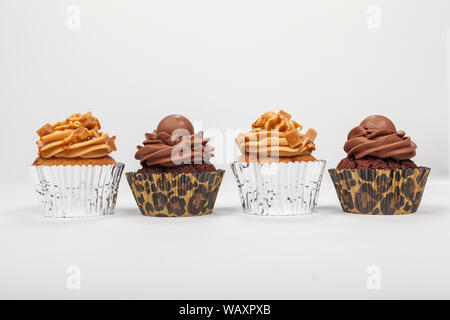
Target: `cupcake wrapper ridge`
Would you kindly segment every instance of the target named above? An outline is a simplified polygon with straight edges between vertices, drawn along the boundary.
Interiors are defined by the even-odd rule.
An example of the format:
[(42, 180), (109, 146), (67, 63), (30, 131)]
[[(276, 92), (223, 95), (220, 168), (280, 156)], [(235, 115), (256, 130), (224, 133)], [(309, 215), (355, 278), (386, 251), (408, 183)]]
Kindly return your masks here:
[(247, 163), (235, 162), (231, 163), (231, 167), (237, 182), (241, 199), (242, 207), (246, 213), (257, 215), (270, 215), (274, 216), (310, 214), (315, 211), (317, 204), (321, 183), (326, 162), (322, 160), (317, 161), (282, 163)]
[(115, 208), (120, 180), (124, 168), (124, 164), (118, 163), (113, 165), (91, 166), (51, 166), (39, 165), (31, 167), (32, 176), (34, 181), (35, 189), (41, 204), (43, 215), (47, 217), (55, 217), (68, 218), (101, 216), (113, 213)]
[(125, 174), (136, 202), (142, 214), (147, 216), (166, 217), (183, 217), (207, 215), (212, 213), (217, 195), (225, 172), (223, 169), (210, 172), (194, 173), (164, 173), (146, 174), (129, 172)]
[(419, 207), (430, 171), (430, 168), (417, 168), (415, 169), (394, 169), (390, 170), (380, 169), (329, 169), (329, 173), (334, 184), (342, 209), (346, 212), (375, 215), (394, 215), (415, 213)]

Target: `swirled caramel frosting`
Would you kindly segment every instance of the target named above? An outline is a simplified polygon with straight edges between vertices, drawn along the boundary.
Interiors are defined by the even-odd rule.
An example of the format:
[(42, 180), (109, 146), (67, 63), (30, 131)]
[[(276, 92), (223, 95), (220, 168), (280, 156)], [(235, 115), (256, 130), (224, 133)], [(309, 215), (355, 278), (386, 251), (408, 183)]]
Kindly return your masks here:
[(360, 125), (354, 128), (349, 132), (347, 141), (344, 146), (345, 153), (347, 151), (348, 158), (359, 159), (369, 157), (381, 159), (406, 160), (413, 158), (416, 154), (417, 145), (412, 141), (410, 137), (407, 137), (404, 131), (398, 131), (391, 120), (383, 116), (377, 115), (373, 115), (363, 120)]
[(100, 131), (101, 127), (98, 119), (93, 116), (91, 112), (85, 114), (77, 113), (72, 115), (65, 120), (54, 124), (47, 124), (36, 131), (40, 138), (36, 143), (38, 147), (39, 157), (45, 159), (54, 158), (77, 159), (75, 158), (88, 159), (94, 159), (108, 156), (112, 151), (116, 151), (115, 140), (115, 136), (111, 137), (106, 133)]
[(151, 133), (144, 134), (146, 138), (141, 145), (137, 146), (138, 151), (136, 152), (135, 157), (141, 164), (144, 168), (153, 167), (175, 167), (189, 165), (194, 165), (209, 164), (209, 161), (213, 155), (214, 147), (207, 145), (210, 139), (204, 138), (202, 131), (195, 133), (191, 122), (183, 116), (179, 115), (169, 115), (160, 122), (156, 130)]
[(315, 150), (315, 141), (317, 134), (316, 130), (310, 129), (304, 134), (301, 133), (302, 126), (295, 121), (291, 119), (291, 115), (281, 110), (277, 113), (270, 111), (265, 113), (258, 118), (252, 125), (252, 130), (246, 133), (240, 133), (235, 141), (243, 155), (237, 161), (246, 162), (282, 162), (305, 161), (313, 161), (317, 160), (310, 154)]

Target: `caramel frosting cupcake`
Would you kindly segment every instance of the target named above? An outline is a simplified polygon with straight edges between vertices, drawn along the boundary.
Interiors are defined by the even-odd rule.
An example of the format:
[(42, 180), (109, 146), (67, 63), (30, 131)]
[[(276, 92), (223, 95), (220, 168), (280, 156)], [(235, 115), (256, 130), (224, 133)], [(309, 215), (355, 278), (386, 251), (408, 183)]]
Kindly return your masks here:
[(251, 130), (246, 133), (240, 133), (235, 140), (241, 154), (231, 165), (238, 186), (243, 208), (246, 213), (258, 215), (298, 215), (311, 213), (315, 210), (325, 165), (325, 161), (316, 159), (311, 153), (317, 148), (314, 143), (318, 133), (313, 129), (309, 129), (303, 135), (302, 127), (298, 122), (294, 121), (289, 113), (281, 110), (277, 113), (272, 111), (264, 112), (251, 126)]
[(181, 115), (169, 115), (160, 121), (156, 129), (151, 133), (146, 133), (144, 142), (137, 146), (135, 157), (143, 167), (136, 172), (127, 172), (126, 176), (132, 192), (141, 213), (146, 216), (163, 217), (186, 217), (206, 215), (212, 213), (215, 202), (225, 170), (217, 170), (210, 161), (213, 156), (214, 148), (208, 144), (210, 139), (204, 137), (203, 131), (195, 132), (192, 123), (185, 117)]
[(314, 142), (317, 136), (317, 132), (313, 129), (309, 129), (305, 134), (301, 134), (302, 126), (292, 119), (290, 114), (281, 110), (277, 113), (270, 111), (263, 114), (252, 125), (252, 130), (247, 133), (240, 133), (236, 139), (236, 143), (241, 151), (242, 155), (238, 160), (240, 162), (284, 162), (307, 161), (317, 161), (311, 154), (315, 149)]
[(117, 150), (115, 143), (116, 136), (110, 137), (107, 133), (99, 132), (101, 126), (97, 118), (93, 117), (91, 112), (84, 114), (77, 113), (70, 116), (64, 121), (58, 122), (53, 125), (47, 124), (36, 131), (40, 138), (36, 143), (38, 147), (38, 158), (34, 161), (33, 165), (100, 165), (115, 164), (114, 159), (109, 156), (110, 153)]
[(430, 170), (429, 168), (419, 167), (411, 160), (416, 154), (417, 145), (401, 129), (400, 132), (389, 118), (379, 115), (374, 115), (366, 118), (349, 132), (344, 147), (347, 157), (342, 160), (335, 169), (330, 169), (329, 171), (342, 207), (345, 212), (382, 215), (407, 214), (416, 212), (419, 206)]
[(32, 166), (32, 171), (37, 193), (40, 200), (44, 216), (51, 217), (86, 217), (106, 215), (114, 212), (120, 180), (124, 165), (115, 161), (110, 155), (111, 152), (116, 151), (115, 136), (111, 137), (106, 133), (100, 131), (101, 127), (98, 119), (89, 112), (85, 114), (75, 113), (65, 120), (54, 124), (47, 124), (36, 131), (40, 139), (36, 142), (38, 149), (38, 156)]

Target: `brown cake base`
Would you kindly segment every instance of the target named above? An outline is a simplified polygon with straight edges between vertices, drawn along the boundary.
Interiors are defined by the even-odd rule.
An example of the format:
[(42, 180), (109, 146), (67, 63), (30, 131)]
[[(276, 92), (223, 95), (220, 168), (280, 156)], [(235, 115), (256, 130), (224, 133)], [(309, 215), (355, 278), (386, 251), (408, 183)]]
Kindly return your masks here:
[(144, 167), (136, 172), (139, 173), (149, 174), (160, 173), (196, 173), (209, 172), (216, 171), (216, 168), (211, 164), (195, 164), (193, 165), (184, 165), (173, 167), (151, 166), (153, 167)]
[(414, 169), (418, 167), (413, 161), (409, 160), (401, 160), (401, 161), (390, 159), (382, 159), (370, 157), (365, 157), (360, 159), (356, 159), (347, 157), (338, 164), (337, 169)]
[(33, 165), (38, 166), (61, 166), (59, 165), (66, 166), (86, 166), (93, 165), (91, 166), (102, 165), (109, 165), (116, 164), (116, 162), (113, 158), (109, 156), (104, 156), (106, 157), (88, 159), (80, 158), (61, 158), (53, 157), (48, 159), (39, 157), (33, 162)]
[(291, 162), (317, 161), (317, 159), (311, 155), (302, 155), (286, 157), (270, 158), (265, 158), (254, 156), (252, 156), (246, 153), (245, 155), (241, 155), (238, 159), (238, 162), (249, 163), (272, 163), (276, 162), (278, 163), (280, 162), (284, 163)]

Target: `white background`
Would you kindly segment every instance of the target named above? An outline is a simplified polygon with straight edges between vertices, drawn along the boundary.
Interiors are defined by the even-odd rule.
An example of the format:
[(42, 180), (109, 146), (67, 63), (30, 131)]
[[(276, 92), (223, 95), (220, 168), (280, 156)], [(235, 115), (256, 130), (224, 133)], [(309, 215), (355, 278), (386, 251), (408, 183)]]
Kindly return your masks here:
[[(281, 1), (148, 0), (144, 1), (50, 1), (0, 0), (0, 102), (3, 123), (0, 127), (0, 149), (8, 156), (2, 157), (3, 181), (29, 181), (27, 168), (36, 156), (36, 130), (48, 122), (52, 123), (64, 119), (71, 113), (91, 111), (99, 117), (105, 131), (117, 137), (118, 152), (114, 156), (131, 170), (139, 168), (134, 156), (136, 145), (142, 142), (145, 132), (154, 130), (161, 118), (169, 113), (182, 113), (205, 129), (248, 129), (262, 112), (283, 108), (306, 128), (312, 127), (318, 131), (316, 156), (328, 161), (329, 166), (334, 167), (345, 155), (342, 149), (348, 131), (370, 114), (383, 114), (391, 117), (399, 129), (404, 129), (419, 146), (416, 160), (418, 164), (432, 167), (432, 175), (448, 173), (447, 30), (450, 25), (450, 2), (446, 0), (415, 1), (407, 0), (372, 1), (357, 0)], [(228, 168), (227, 162), (232, 159), (233, 136), (217, 141), (217, 165)], [(367, 27), (369, 5), (377, 5), (381, 11), (380, 30)], [(69, 29), (71, 14), (65, 11), (75, 4), (81, 9), (80, 29)]]
[[(412, 0), (218, 1), (100, 1), (0, 0), (0, 143), (2, 171), (0, 189), (0, 298), (413, 298), (450, 298), (449, 220), (450, 208), (447, 197), (450, 187), (443, 179), (448, 173), (448, 31), (450, 24), (450, 2), (446, 0)], [(228, 170), (212, 216), (196, 219), (152, 219), (139, 215), (128, 187), (123, 180), (115, 216), (98, 219), (78, 220), (53, 220), (40, 217), (36, 200), (29, 184), (28, 168), (37, 155), (35, 131), (42, 125), (65, 119), (70, 113), (92, 111), (99, 117), (105, 131), (117, 137), (118, 150), (113, 156), (131, 171), (139, 168), (133, 154), (146, 133), (153, 130), (161, 118), (170, 113), (183, 113), (200, 128), (210, 131), (247, 130), (262, 112), (279, 108), (289, 111), (295, 120), (318, 131), (316, 156), (328, 161), (328, 167), (334, 167), (345, 155), (342, 148), (349, 130), (370, 114), (386, 114), (419, 145), (416, 163), (432, 167), (432, 174), (419, 214), (406, 217), (365, 217), (341, 213), (329, 176), (325, 175), (317, 215), (298, 218), (257, 218), (243, 215), (228, 163), (235, 157), (232, 137), (216, 137), (216, 166)], [(68, 290), (66, 268), (73, 264), (80, 266), (82, 273), (82, 290)], [(382, 269), (382, 290), (368, 290), (366, 267), (375, 264)], [(367, 25), (369, 4), (381, 8), (381, 29), (370, 29)], [(69, 28), (67, 9), (74, 5), (81, 9), (80, 29)]]

